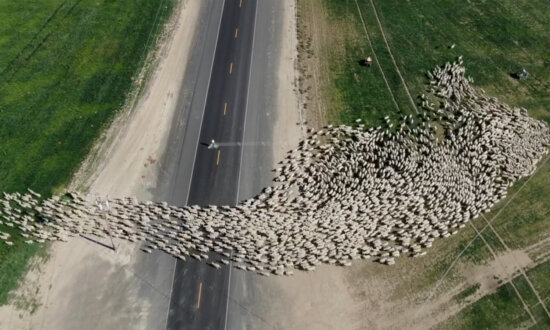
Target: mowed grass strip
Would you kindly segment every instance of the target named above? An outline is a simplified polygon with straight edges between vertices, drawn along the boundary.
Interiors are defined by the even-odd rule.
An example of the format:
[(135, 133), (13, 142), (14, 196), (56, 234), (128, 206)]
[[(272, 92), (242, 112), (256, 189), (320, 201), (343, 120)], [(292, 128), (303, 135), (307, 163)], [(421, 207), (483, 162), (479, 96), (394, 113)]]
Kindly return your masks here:
[[(134, 85), (132, 79), (138, 74), (147, 54), (175, 4), (176, 0), (142, 0), (130, 1), (82, 0), (76, 1), (43, 0), (39, 1), (0, 1), (0, 191), (24, 191), (29, 187), (46, 195), (68, 183), (79, 164), (89, 151), (94, 141), (124, 103), (127, 95)], [(11, 234), (15, 245), (11, 248), (0, 242), (0, 304), (6, 302), (9, 291), (15, 287), (30, 257), (44, 246), (24, 244), (17, 232), (1, 224), (0, 230)]]

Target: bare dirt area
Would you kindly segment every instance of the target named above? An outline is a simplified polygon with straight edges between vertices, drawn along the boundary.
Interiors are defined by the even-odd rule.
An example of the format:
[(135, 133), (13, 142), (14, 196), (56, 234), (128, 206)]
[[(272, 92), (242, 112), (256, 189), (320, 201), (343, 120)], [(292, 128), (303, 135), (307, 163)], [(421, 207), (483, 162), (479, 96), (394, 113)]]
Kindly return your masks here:
[(323, 20), (324, 15), (315, 12), (323, 9), (323, 6), (317, 6), (307, 1), (297, 2), (297, 5), (303, 7), (298, 11), (306, 14), (309, 18), (299, 17), (296, 23), (297, 39), (297, 47), (299, 51), (297, 57), (296, 68), (298, 72), (297, 81), (297, 86), (299, 94), (300, 105), (304, 110), (304, 115), (302, 121), (314, 128), (318, 129), (329, 122), (327, 109), (326, 92), (324, 96), (323, 92), (327, 87), (322, 80), (324, 76), (321, 71), (329, 69), (320, 67), (323, 63), (318, 57), (323, 56), (319, 38), (327, 38), (330, 34), (328, 30), (327, 22)]
[[(421, 329), (434, 327), (459, 312), (465, 307), (470, 304), (489, 294), (495, 293), (502, 284), (511, 280), (519, 274), (519, 267), (525, 270), (536, 265), (523, 250), (514, 250), (497, 255), (495, 259), (493, 259), (482, 265), (477, 265), (469, 263), (461, 263), (458, 268), (459, 275), (463, 280), (456, 282), (452, 287), (448, 288), (434, 299), (426, 302), (422, 308), (417, 310), (415, 305), (410, 304), (408, 310), (403, 314), (404, 318), (396, 318), (400, 321), (399, 325), (405, 326), (412, 321), (416, 323), (414, 328)], [(475, 286), (479, 288), (464, 302), (459, 302), (454, 298), (466, 289)], [(417, 292), (417, 297), (420, 296)]]
[[(38, 262), (27, 275), (12, 299), (12, 304), (0, 307), (0, 329), (96, 329), (121, 328), (146, 329), (152, 311), (151, 300), (169, 301), (163, 287), (158, 287), (151, 283), (154, 279), (143, 278), (134, 271), (137, 260), (136, 247), (115, 242), (117, 253), (94, 242), (82, 239), (74, 239), (67, 243), (55, 244), (50, 248), (48, 261), (42, 265)], [(155, 184), (160, 156), (166, 143), (177, 100), (177, 93), (184, 78), (187, 60), (201, 6), (200, 1), (182, 1), (176, 10), (155, 53), (150, 60), (152, 72), (136, 104), (129, 104), (106, 132), (87, 160), (83, 164), (70, 188), (112, 197), (133, 196), (150, 199), (149, 191)], [(99, 242), (107, 246), (111, 242)]]
[[(416, 276), (422, 273), (422, 269), (429, 266), (429, 258), (404, 259), (392, 267), (362, 261), (350, 268), (333, 268), (328, 270), (329, 276), (322, 274), (326, 269), (319, 269), (319, 281), (311, 276), (301, 284), (311, 289), (310, 299), (318, 299), (316, 312), (302, 308), (301, 318), (309, 315), (310, 325), (301, 328), (317, 328), (317, 324), (321, 324), (328, 329), (339, 329), (341, 324), (345, 324), (347, 329), (429, 329), (459, 312), (465, 307), (488, 294), (494, 293), (498, 287), (518, 274), (517, 262), (525, 270), (535, 265), (524, 251), (515, 250), (500, 255), (495, 259), (482, 265), (461, 262), (453, 279), (448, 279), (444, 288), (438, 291), (430, 300), (425, 299), (430, 290), (423, 291), (408, 285), (417, 281)], [(479, 289), (465, 302), (456, 301), (456, 296), (466, 289), (479, 284)], [(300, 301), (301, 306), (308, 306), (308, 302)], [(310, 300), (309, 305), (314, 304)]]
[(360, 316), (363, 311), (364, 304), (355, 299), (351, 293), (353, 287), (346, 279), (350, 269), (331, 266), (323, 266), (312, 272), (299, 272), (291, 277), (277, 277), (272, 280), (275, 290), (279, 296), (272, 299), (270, 306), (271, 315), (267, 318), (273, 328), (280, 329), (358, 329), (363, 328)]
[(273, 159), (275, 163), (279, 162), (285, 157), (286, 153), (297, 145), (300, 139), (304, 137), (306, 133), (306, 125), (302, 121), (305, 111), (299, 101), (298, 95), (295, 86), (298, 82), (298, 74), (296, 71), (298, 53), (296, 49), (296, 9), (294, 0), (285, 0), (283, 4), (284, 10), (284, 20), (283, 34), (281, 38), (281, 49), (277, 75), (277, 119), (274, 126), (273, 133)]

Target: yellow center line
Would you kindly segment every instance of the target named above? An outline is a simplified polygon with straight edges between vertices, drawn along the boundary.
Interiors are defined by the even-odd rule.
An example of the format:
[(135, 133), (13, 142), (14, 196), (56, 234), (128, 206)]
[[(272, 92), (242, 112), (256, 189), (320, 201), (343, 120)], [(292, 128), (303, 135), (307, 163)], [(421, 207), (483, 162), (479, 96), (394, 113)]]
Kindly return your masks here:
[(229, 74), (233, 73), (232, 72), (233, 65), (232, 61), (230, 65)]
[(226, 115), (227, 107), (228, 103), (226, 101), (224, 104), (224, 108), (223, 115), (225, 116)]
[(216, 164), (219, 165), (220, 158), (220, 154), (221, 150), (218, 150), (217, 157), (217, 159)]
[(241, 8), (242, 4), (242, 0), (240, 0), (239, 4), (239, 8)]
[(235, 29), (235, 33), (234, 37), (237, 38), (238, 34), (238, 28)]
[(200, 307), (201, 298), (202, 290), (202, 281), (199, 285), (199, 292), (198, 294), (197, 309), (201, 308)]

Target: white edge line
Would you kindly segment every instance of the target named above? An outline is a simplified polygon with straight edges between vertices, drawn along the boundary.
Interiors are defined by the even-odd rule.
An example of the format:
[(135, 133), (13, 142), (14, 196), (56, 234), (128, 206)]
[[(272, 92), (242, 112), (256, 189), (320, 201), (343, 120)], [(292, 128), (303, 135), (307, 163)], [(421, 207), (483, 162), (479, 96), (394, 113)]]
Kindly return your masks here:
[[(246, 123), (248, 108), (248, 103), (250, 95), (249, 93), (251, 82), (250, 78), (251, 78), (252, 67), (253, 65), (254, 51), (255, 35), (257, 20), (257, 11), (260, 1), (257, 1), (256, 4), (254, 18), (254, 25), (252, 39), (252, 45), (251, 52), (249, 73), (247, 91), (247, 96), (245, 108), (242, 143), (244, 144), (245, 139), (246, 127)], [(229, 304), (231, 281), (232, 259), (231, 257), (229, 265), (229, 275), (227, 296), (226, 305), (226, 311), (224, 325), (224, 330), (228, 329), (227, 328), (227, 321), (229, 308)], [(242, 169), (242, 162), (244, 151), (242, 144), (241, 146), (241, 151), (239, 167), (239, 172), (237, 181), (236, 204), (238, 204), (239, 200), (240, 185), (240, 181)]]
[[(202, 129), (202, 124), (204, 119), (204, 115), (206, 110), (206, 102), (209, 92), (212, 72), (215, 59), (216, 53), (223, 15), (225, 4), (225, 0), (223, 0), (221, 13), (216, 39), (213, 57), (210, 69), (205, 98), (198, 138), (200, 141), (200, 136)], [(171, 300), (173, 291), (173, 287), (175, 278), (177, 259), (175, 259), (174, 262), (173, 272), (170, 290), (169, 293), (169, 302), (167, 310), (167, 314), (164, 329), (167, 329), (170, 312)], [(197, 154), (199, 140), (197, 143), (193, 160), (192, 170), (187, 194), (186, 199), (186, 205), (188, 204), (189, 196), (190, 189), (195, 167), (195, 162)]]
[[(244, 144), (245, 139), (246, 127), (246, 123), (248, 108), (248, 104), (250, 93), (249, 95), (250, 85), (250, 78), (251, 76), (254, 51), (255, 32), (256, 28), (257, 9), (259, 2), (257, 0), (256, 5), (254, 19), (253, 41), (252, 42), (251, 56), (249, 72), (247, 91), (247, 96), (245, 108), (245, 112), (243, 130), (242, 144)], [(239, 171), (237, 183), (236, 204), (239, 202), (240, 180), (241, 176), (242, 162), (244, 151), (241, 144), (241, 151), (239, 167)]]
[(177, 265), (177, 259), (175, 259), (173, 265), (173, 271), (169, 294), (169, 298), (167, 310), (166, 320), (165, 324), (164, 329), (167, 329), (168, 327), (168, 323), (171, 307), (171, 299), (172, 295), (175, 276)]
[(228, 310), (229, 304), (229, 300), (231, 284), (232, 265), (232, 259), (233, 251), (231, 251), (230, 261), (229, 268), (229, 272), (228, 287), (226, 305), (226, 310), (224, 324), (224, 330), (228, 329), (227, 328)]
[[(204, 118), (204, 115), (206, 111), (206, 104), (208, 95), (210, 88), (211, 77), (216, 54), (220, 30), (221, 28), (221, 24), (223, 17), (223, 13), (225, 6), (225, 0), (223, 0), (222, 7), (222, 14), (220, 18), (214, 51), (214, 55), (212, 61), (208, 80), (207, 89), (205, 97), (204, 106), (200, 126), (198, 138), (199, 140), (202, 131), (202, 126)], [(189, 197), (192, 180), (194, 174), (196, 157), (197, 155), (199, 141), (198, 141), (196, 145), (195, 151), (193, 159), (193, 165), (190, 179), (188, 189), (186, 201), (186, 206), (188, 203)]]

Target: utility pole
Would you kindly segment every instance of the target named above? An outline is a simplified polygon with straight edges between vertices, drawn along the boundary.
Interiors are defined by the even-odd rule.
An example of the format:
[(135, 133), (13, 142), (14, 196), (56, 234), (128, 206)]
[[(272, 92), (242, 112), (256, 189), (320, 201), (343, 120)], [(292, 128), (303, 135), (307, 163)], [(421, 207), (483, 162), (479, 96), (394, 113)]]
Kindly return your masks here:
[(95, 201), (96, 205), (98, 208), (100, 213), (101, 213), (106, 224), (107, 232), (109, 236), (111, 243), (111, 247), (116, 253), (116, 247), (113, 240), (111, 233), (111, 229), (107, 219), (107, 215), (109, 211), (109, 209), (108, 194), (104, 200), (101, 199), (101, 196), (97, 196)]

